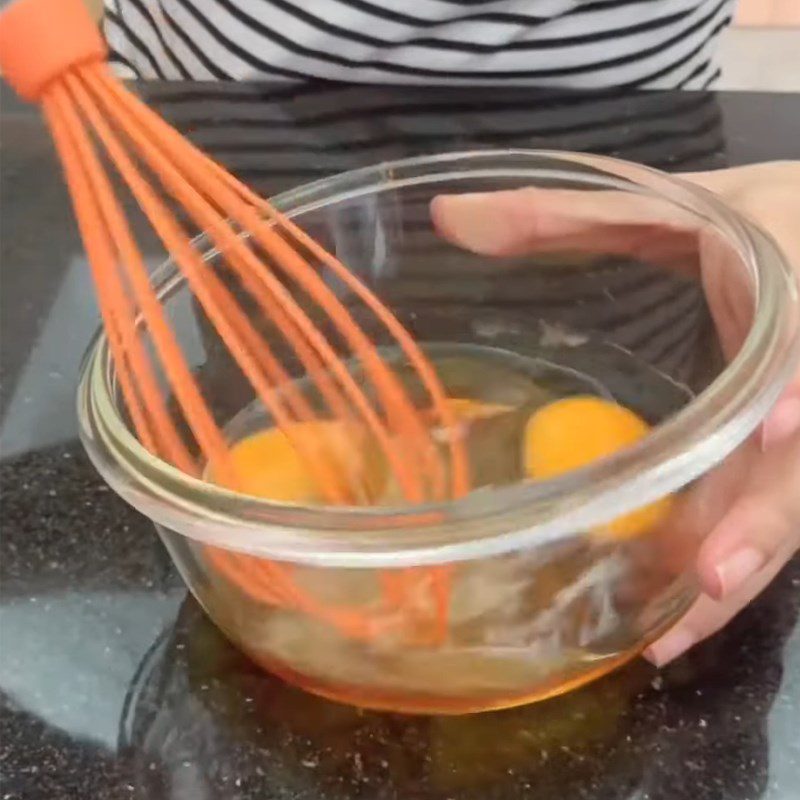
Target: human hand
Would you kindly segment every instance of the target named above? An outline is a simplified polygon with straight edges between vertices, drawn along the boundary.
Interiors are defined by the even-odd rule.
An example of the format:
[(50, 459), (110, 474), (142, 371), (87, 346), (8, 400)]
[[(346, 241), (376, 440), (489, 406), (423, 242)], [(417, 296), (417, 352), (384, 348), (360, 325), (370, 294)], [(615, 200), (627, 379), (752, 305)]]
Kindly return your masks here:
[[(705, 239), (693, 217), (644, 198), (609, 192), (591, 193), (530, 188), (486, 194), (440, 196), (433, 201), (431, 211), (435, 226), (448, 240), (472, 252), (499, 257), (563, 250), (616, 253), (680, 269), (699, 269), (712, 315), (728, 356), (736, 352), (749, 326), (750, 298), (742, 296), (742, 282), (726, 279), (724, 250), (713, 238)], [(645, 652), (646, 657), (660, 667), (720, 629), (767, 586), (784, 564), (800, 549), (800, 369), (757, 433), (702, 482), (684, 512), (694, 516), (694, 526), (708, 533), (699, 549), (695, 565), (702, 593), (688, 613)], [(718, 195), (731, 207), (772, 235), (800, 276), (800, 162), (766, 164), (681, 176), (686, 180)], [(716, 268), (703, 270), (709, 262)]]

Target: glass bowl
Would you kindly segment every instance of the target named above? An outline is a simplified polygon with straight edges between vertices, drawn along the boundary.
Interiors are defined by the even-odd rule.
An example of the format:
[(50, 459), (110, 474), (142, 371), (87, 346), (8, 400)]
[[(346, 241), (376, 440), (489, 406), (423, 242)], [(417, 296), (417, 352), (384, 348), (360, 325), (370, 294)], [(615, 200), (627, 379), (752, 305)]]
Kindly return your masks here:
[[(682, 615), (698, 595), (693, 566), (698, 547), (724, 511), (735, 478), (746, 470), (754, 432), (787, 383), (798, 357), (798, 289), (786, 261), (766, 235), (699, 188), (641, 166), (591, 155), (538, 151), (483, 151), (407, 159), (339, 175), (281, 195), (273, 202), (374, 288), (432, 357), (447, 388), (482, 402), (513, 402), (515, 386), (535, 384), (561, 395), (597, 395), (627, 405), (654, 426), (641, 442), (560, 478), (485, 485), (459, 501), (408, 508), (303, 507), (244, 496), (186, 475), (149, 454), (131, 434), (104, 334), (98, 334), (84, 362), (78, 400), (82, 439), (91, 458), (111, 487), (153, 521), (190, 590), (224, 633), (262, 667), (317, 694), (363, 706), (406, 712), (461, 713), (506, 707), (544, 698), (585, 683), (635, 656)], [(213, 334), (172, 261), (153, 276), (171, 323), (218, 422), (241, 435), (252, 423), (253, 392)], [(520, 189), (521, 214), (481, 215), (461, 237), (434, 225), (430, 202), (438, 195)], [(315, 606), (246, 590), (229, 565), (288, 573)], [(406, 587), (390, 609), (380, 605), (387, 585)], [(220, 256), (200, 237), (208, 270), (220, 270)], [(358, 320), (379, 345), (385, 343), (367, 315)], [(445, 579), (450, 589), (444, 613), (439, 589)], [(331, 281), (345, 304), (351, 300), (345, 287)], [(345, 628), (339, 623), (348, 615), (364, 624)], [(282, 343), (265, 328), (279, 354)], [(491, 244), (511, 237), (514, 247)]]

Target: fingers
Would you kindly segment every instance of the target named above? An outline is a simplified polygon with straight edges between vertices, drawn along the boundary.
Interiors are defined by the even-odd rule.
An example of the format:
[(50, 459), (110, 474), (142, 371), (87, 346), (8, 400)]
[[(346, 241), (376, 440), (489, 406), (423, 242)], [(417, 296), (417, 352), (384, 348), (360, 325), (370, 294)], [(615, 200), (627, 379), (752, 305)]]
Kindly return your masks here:
[(738, 353), (751, 328), (754, 306), (752, 277), (738, 249), (714, 228), (675, 204), (652, 197), (619, 191), (581, 191), (529, 187), (508, 191), (438, 196), (432, 201), (431, 210), (434, 225), (442, 236), (459, 247), (485, 256), (504, 257), (555, 252), (623, 256), (701, 281), (725, 356), (730, 360)]
[(658, 199), (624, 192), (604, 191), (591, 192), (529, 187), (508, 191), (438, 196), (431, 202), (431, 217), (440, 235), (460, 247), (479, 254), (500, 257), (558, 250), (635, 255), (646, 260), (678, 262), (688, 259), (695, 262), (697, 220), (678, 208)]
[[(482, 255), (509, 256), (568, 247), (572, 250), (634, 254), (644, 258), (648, 249), (656, 262), (663, 261), (664, 248), (684, 255), (692, 251), (696, 234), (702, 225), (698, 217), (671, 202), (630, 191), (587, 191), (527, 187), (515, 190), (440, 196), (431, 201), (431, 213), (434, 224), (444, 238), (465, 249)], [(733, 169), (681, 175), (683, 179), (722, 196), (731, 205), (760, 224), (780, 242), (789, 257), (800, 261), (800, 234), (796, 222), (800, 201), (800, 162), (777, 162)]]
[(697, 561), (697, 571), (704, 591), (712, 598), (723, 599), (735, 593), (780, 552), (785, 548), (796, 549), (800, 546), (800, 437), (796, 436), (756, 458), (752, 463), (744, 489), (701, 546)]
[(434, 198), (431, 204), (431, 214), (434, 225), (444, 238), (465, 249), (483, 255), (513, 255), (525, 252), (539, 238), (541, 210), (546, 204), (538, 189), (528, 188), (514, 191), (452, 195), (441, 195)]
[(702, 595), (679, 622), (658, 640), (648, 647), (644, 654), (645, 658), (657, 666), (663, 666), (681, 655), (693, 646), (720, 630), (740, 611), (744, 608), (765, 588), (788, 561), (794, 551), (788, 545), (781, 550), (738, 591), (721, 600), (716, 600), (706, 595)]
[[(800, 434), (761, 454), (756, 443), (748, 444), (749, 451), (734, 462), (747, 474), (740, 476), (727, 474), (715, 484), (711, 505), (726, 498), (718, 496), (721, 489), (727, 498), (737, 497), (701, 546), (697, 560), (697, 571), (703, 593), (684, 618), (671, 630), (648, 648), (645, 656), (658, 666), (668, 663), (695, 644), (720, 629), (758, 594), (800, 547)], [(734, 488), (740, 486), (738, 498)]]

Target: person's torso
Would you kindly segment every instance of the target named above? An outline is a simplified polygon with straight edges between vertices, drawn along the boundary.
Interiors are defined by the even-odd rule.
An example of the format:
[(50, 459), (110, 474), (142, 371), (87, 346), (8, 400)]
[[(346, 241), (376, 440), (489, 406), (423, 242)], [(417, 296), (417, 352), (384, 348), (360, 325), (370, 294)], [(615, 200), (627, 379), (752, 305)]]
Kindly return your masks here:
[(223, 80), (319, 78), (351, 82), (420, 84), (526, 84), (582, 88), (621, 86), (700, 89), (712, 85), (719, 72), (714, 56), (718, 37), (730, 20), (734, 0), (106, 0), (105, 29), (114, 62), (123, 74), (146, 78)]

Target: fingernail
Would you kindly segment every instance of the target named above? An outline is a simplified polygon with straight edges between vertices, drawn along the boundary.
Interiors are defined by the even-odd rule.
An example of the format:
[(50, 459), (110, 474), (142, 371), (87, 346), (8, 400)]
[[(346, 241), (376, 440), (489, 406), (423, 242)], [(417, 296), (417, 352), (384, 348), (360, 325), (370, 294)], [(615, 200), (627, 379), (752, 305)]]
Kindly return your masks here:
[(716, 566), (715, 570), (720, 586), (720, 596), (725, 597), (735, 592), (751, 577), (761, 569), (766, 564), (766, 557), (759, 549), (748, 546), (735, 551)]
[(666, 634), (647, 648), (644, 654), (645, 658), (658, 667), (664, 666), (684, 653), (696, 643), (696, 637), (688, 628), (676, 628)]
[(761, 439), (761, 448), (765, 449), (795, 434), (800, 428), (800, 397), (790, 396), (784, 398), (778, 402), (763, 424)]

